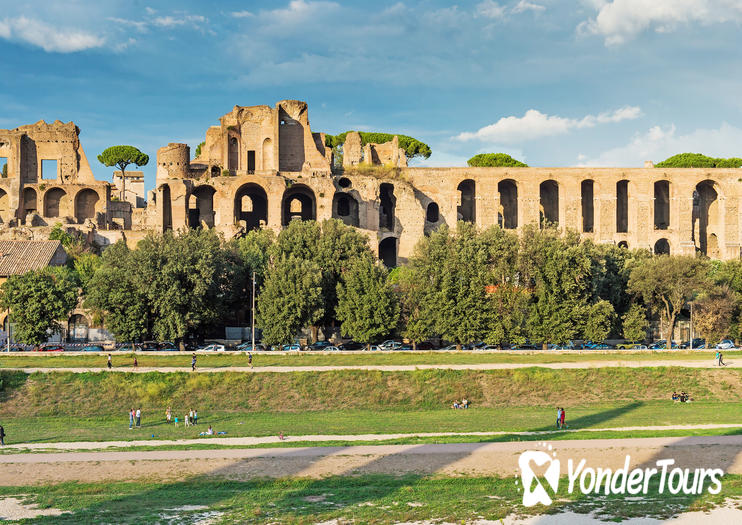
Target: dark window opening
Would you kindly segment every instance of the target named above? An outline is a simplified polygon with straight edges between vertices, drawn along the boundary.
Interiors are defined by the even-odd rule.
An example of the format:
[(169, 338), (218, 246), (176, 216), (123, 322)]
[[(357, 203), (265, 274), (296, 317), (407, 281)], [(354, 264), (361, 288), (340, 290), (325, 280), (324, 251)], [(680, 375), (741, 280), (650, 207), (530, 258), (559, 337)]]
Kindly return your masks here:
[(540, 183), (540, 224), (542, 228), (548, 224), (559, 224), (559, 194), (557, 181), (549, 180)]
[(500, 201), (500, 208), (498, 212), (498, 224), (501, 228), (514, 229), (518, 227), (518, 195), (516, 182), (512, 180), (504, 180), (498, 183), (498, 190)]
[(388, 237), (380, 242), (379, 247), (379, 259), (389, 268), (393, 268), (397, 266), (397, 239), (393, 237)]
[(394, 195), (394, 187), (392, 184), (382, 183), (380, 187), (379, 228), (394, 231), (395, 221), (395, 213), (396, 199)]
[(616, 183), (616, 231), (619, 233), (628, 233), (628, 180), (623, 180)]
[(359, 227), (359, 205), (357, 201), (353, 196), (346, 193), (336, 193), (333, 199), (333, 217), (338, 218), (348, 225)]
[(426, 211), (426, 221), (430, 223), (437, 223), (439, 220), (439, 208), (437, 204), (433, 202), (428, 204)]
[(670, 206), (669, 181), (658, 181), (654, 183), (654, 227), (658, 230), (668, 230), (670, 223)]
[(341, 177), (338, 181), (338, 186), (339, 184), (340, 188), (347, 189), (351, 187), (351, 180), (346, 177)]
[(254, 173), (256, 168), (256, 155), (254, 150), (249, 150), (247, 153), (247, 169), (248, 173)]
[(459, 204), (457, 208), (457, 220), (474, 223), (476, 220), (476, 189), (475, 182), (469, 179), (463, 181), (458, 185), (457, 190), (459, 193)]
[(191, 206), (188, 213), (189, 225), (190, 228), (197, 228), (203, 226), (209, 228), (213, 228), (215, 223), (214, 216), (213, 197), (216, 190), (210, 186), (199, 186), (192, 192), (190, 200)]
[(172, 230), (172, 211), (171, 196), (170, 189), (168, 185), (164, 185), (162, 188), (162, 195), (163, 203), (162, 201), (163, 219), (163, 231)]
[(591, 180), (586, 180), (581, 182), (581, 195), (582, 223), (583, 232), (593, 232), (594, 228), (594, 182)]
[(658, 240), (655, 244), (654, 249), (654, 253), (658, 255), (670, 255), (670, 246), (668, 240), (664, 238)]

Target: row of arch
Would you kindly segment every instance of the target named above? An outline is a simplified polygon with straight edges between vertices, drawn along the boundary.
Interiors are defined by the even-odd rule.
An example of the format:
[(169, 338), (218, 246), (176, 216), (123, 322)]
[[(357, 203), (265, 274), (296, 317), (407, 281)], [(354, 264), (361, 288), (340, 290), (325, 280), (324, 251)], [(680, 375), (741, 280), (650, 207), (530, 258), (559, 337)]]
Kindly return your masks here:
[[(27, 186), (22, 193), (22, 213), (24, 217), (29, 213), (39, 213), (45, 217), (51, 218), (60, 217), (62, 210), (66, 209), (66, 201), (68, 194), (64, 189), (56, 187), (47, 190), (43, 195), (40, 210), (37, 191), (33, 188)], [(89, 188), (85, 188), (77, 192), (74, 198), (74, 216), (80, 223), (89, 218), (94, 219), (96, 215), (96, 207), (99, 201), (99, 196), (97, 192)], [(0, 214), (4, 214), (10, 210), (9, 196), (6, 191), (0, 189)]]

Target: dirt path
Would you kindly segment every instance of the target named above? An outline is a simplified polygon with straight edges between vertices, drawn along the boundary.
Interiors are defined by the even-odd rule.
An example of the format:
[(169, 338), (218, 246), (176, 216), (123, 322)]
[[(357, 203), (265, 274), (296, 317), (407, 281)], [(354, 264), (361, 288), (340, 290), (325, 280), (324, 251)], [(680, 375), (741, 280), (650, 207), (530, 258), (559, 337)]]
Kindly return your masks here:
[[(426, 364), (404, 365), (349, 365), (327, 366), (257, 366), (253, 368), (247, 367), (198, 367), (196, 372), (204, 373), (225, 372), (251, 372), (255, 373), (270, 372), (276, 373), (345, 370), (411, 371), (425, 369), (478, 370), (515, 369), (537, 367), (555, 369), (578, 369), (612, 367), (624, 367), (631, 368), (656, 367), (717, 368), (712, 359), (700, 360), (663, 361), (659, 360), (625, 361), (620, 360), (549, 363), (490, 363), (468, 364)], [(76, 373), (108, 371), (105, 367), (85, 367), (53, 368), (33, 367), (31, 368), (3, 368), (7, 370), (21, 370), (27, 373), (70, 372)], [(136, 373), (155, 372), (192, 372), (189, 366), (182, 367), (113, 367), (111, 371)], [(728, 363), (729, 368), (742, 368), (742, 361)]]
[[(257, 477), (321, 477), (331, 475), (380, 474), (399, 474), (490, 475), (507, 476), (516, 474), (519, 453), (531, 449), (547, 449), (547, 444), (536, 442), (507, 442), (503, 443), (479, 443), (254, 449), (175, 450), (123, 452), (83, 452), (20, 454), (0, 456), (0, 485), (16, 485), (20, 483), (46, 484), (67, 481), (86, 481), (149, 479), (174, 480), (197, 475), (216, 476), (231, 479), (245, 479)], [(658, 459), (672, 458), (682, 468), (721, 468), (728, 473), (742, 474), (742, 436), (696, 436), (681, 438), (650, 438), (595, 440), (573, 440), (552, 442), (553, 450), (566, 469), (568, 458), (578, 462), (584, 458), (589, 466), (617, 469), (623, 466), (627, 454), (631, 457), (630, 466), (655, 466)]]
[(702, 424), (698, 425), (648, 426), (573, 429), (546, 431), (529, 431), (461, 432), (415, 433), (333, 435), (310, 435), (284, 436), (283, 442), (278, 436), (246, 437), (229, 437), (207, 436), (195, 439), (165, 440), (101, 441), (89, 441), (7, 444), (4, 449), (31, 450), (94, 450), (112, 447), (120, 448), (144, 446), (201, 445), (206, 444), (228, 446), (251, 446), (275, 443), (308, 442), (321, 442), (336, 441), (340, 442), (369, 441), (381, 441), (419, 437), (473, 436), (490, 437), (509, 435), (533, 436), (538, 435), (548, 439), (549, 434), (562, 433), (616, 431), (627, 432), (644, 431), (689, 430), (727, 429), (742, 429), (742, 424)]

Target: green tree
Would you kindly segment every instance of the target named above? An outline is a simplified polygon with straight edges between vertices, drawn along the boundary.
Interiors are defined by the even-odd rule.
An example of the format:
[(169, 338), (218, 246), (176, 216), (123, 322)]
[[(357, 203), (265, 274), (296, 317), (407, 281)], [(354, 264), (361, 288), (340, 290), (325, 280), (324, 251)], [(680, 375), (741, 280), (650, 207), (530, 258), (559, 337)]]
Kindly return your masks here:
[(742, 337), (742, 260), (721, 261), (713, 261), (714, 268), (712, 273), (712, 277), (716, 284), (721, 287), (725, 287), (729, 289), (734, 299), (734, 310), (732, 314), (732, 320), (729, 329), (729, 335), (739, 341)]
[(201, 154), (203, 146), (205, 145), (205, 141), (198, 144), (195, 150), (195, 157), (193, 158), (199, 158)]
[(723, 287), (706, 294), (701, 298), (695, 301), (696, 308), (694, 318), (694, 324), (695, 330), (702, 335), (706, 342), (706, 348), (711, 348), (729, 334), (736, 308), (737, 299), (734, 292), (727, 287)]
[(88, 294), (90, 283), (101, 263), (101, 259), (98, 255), (91, 253), (83, 253), (73, 260), (72, 266), (76, 275), (77, 281), (82, 289), (84, 294)]
[(698, 293), (708, 288), (709, 284), (706, 264), (703, 260), (690, 256), (675, 256), (659, 255), (642, 261), (632, 269), (628, 283), (628, 288), (630, 292), (642, 297), (645, 304), (659, 311), (663, 325), (666, 329), (667, 348), (670, 349), (677, 317), (685, 307), (688, 301), (692, 300)]
[(742, 167), (742, 158), (733, 157), (729, 158), (714, 158), (698, 153), (681, 153), (670, 157), (654, 166), (658, 168), (738, 168)]
[(103, 164), (108, 167), (117, 166), (120, 170), (122, 174), (122, 189), (119, 200), (126, 201), (125, 184), (126, 178), (125, 171), (126, 167), (132, 164), (138, 167), (145, 166), (149, 161), (149, 157), (145, 154), (135, 147), (127, 145), (112, 146), (104, 150), (97, 158)]
[(526, 164), (513, 158), (509, 155), (504, 153), (482, 153), (474, 156), (467, 161), (467, 164), (472, 167), (528, 167)]
[(643, 341), (646, 337), (649, 324), (646, 310), (641, 304), (632, 304), (626, 313), (622, 317), (622, 327), (624, 339), (631, 342), (638, 342)]
[(611, 330), (613, 319), (615, 315), (614, 309), (610, 302), (603, 300), (599, 300), (588, 307), (587, 312), (587, 317), (583, 331), (583, 339), (590, 341), (603, 341), (608, 338)]
[(337, 286), (338, 305), (337, 310), (337, 317), (341, 322), (342, 333), (351, 337), (356, 341), (368, 344), (390, 333), (396, 328), (399, 318), (399, 305), (388, 281), (388, 270), (379, 262), (374, 262), (371, 257), (362, 257), (353, 261), (343, 275)]
[(424, 314), (424, 300), (427, 290), (425, 286), (426, 278), (424, 267), (414, 264), (415, 258), (408, 265), (397, 267), (389, 274), (390, 281), (397, 294), (398, 302), (400, 306), (399, 325), (401, 335), (412, 343), (413, 349), (416, 349), (417, 343), (425, 340), (433, 334), (433, 320), (428, 316)]
[(315, 325), (323, 315), (322, 273), (319, 267), (314, 261), (298, 258), (292, 255), (284, 255), (270, 263), (266, 274), (265, 281), (258, 299), (257, 323), (262, 329), (264, 343), (271, 345), (284, 343), (292, 341), (300, 329), (306, 326)]
[(85, 306), (103, 313), (104, 325), (119, 342), (129, 342), (151, 338), (151, 327), (154, 322), (154, 314), (145, 290), (140, 289), (134, 275), (135, 269), (132, 252), (123, 241), (118, 241), (103, 252), (99, 265), (89, 283)]
[(58, 320), (64, 320), (77, 303), (78, 289), (69, 269), (65, 267), (50, 267), (44, 269), (11, 276), (0, 288), (0, 303), (4, 309), (9, 309), (15, 329), (16, 339), (29, 344), (40, 344), (48, 340), (49, 334), (62, 328)]

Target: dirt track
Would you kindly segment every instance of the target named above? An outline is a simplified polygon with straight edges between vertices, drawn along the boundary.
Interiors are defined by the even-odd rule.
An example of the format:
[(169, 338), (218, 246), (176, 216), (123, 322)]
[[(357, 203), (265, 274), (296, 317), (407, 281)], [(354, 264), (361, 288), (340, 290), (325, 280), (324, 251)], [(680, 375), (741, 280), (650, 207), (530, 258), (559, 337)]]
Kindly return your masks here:
[[(247, 367), (198, 367), (196, 372), (206, 373), (223, 372), (251, 372), (255, 373), (268, 372), (299, 372), (345, 370), (411, 371), (422, 369), (479, 370), (516, 369), (537, 367), (555, 369), (577, 369), (615, 367), (640, 368), (647, 367), (718, 368), (712, 359), (705, 360), (684, 360), (676, 361), (646, 360), (638, 361), (624, 360), (567, 362), (549, 363), (489, 363), (467, 364), (427, 364), (405, 365), (349, 365), (327, 366), (257, 366), (253, 368)], [(91, 367), (47, 368), (31, 367), (33, 368), (3, 368), (7, 370), (21, 370), (27, 373), (70, 372), (76, 373), (108, 371), (103, 367)], [(112, 371), (133, 373), (160, 372), (166, 373), (175, 372), (191, 372), (190, 366), (182, 367), (113, 367)], [(742, 361), (728, 362), (727, 368), (742, 368)]]
[[(218, 476), (233, 479), (268, 477), (347, 475), (380, 473), (395, 474), (497, 475), (502, 476), (515, 475), (518, 457), (523, 450), (543, 448), (540, 442), (447, 444), (259, 449), (176, 450), (130, 452), (76, 452), (37, 454), (16, 454), (0, 456), (0, 485), (41, 484), (68, 481), (90, 481), (148, 479), (181, 480), (194, 475)], [(721, 468), (728, 473), (742, 474), (742, 436), (696, 436), (694, 437), (558, 441), (552, 443), (558, 458), (565, 464), (570, 457), (577, 462), (585, 457), (588, 466), (615, 468), (622, 467), (627, 454), (631, 456), (631, 466), (655, 466), (657, 459), (674, 458), (677, 466), (685, 468)]]

